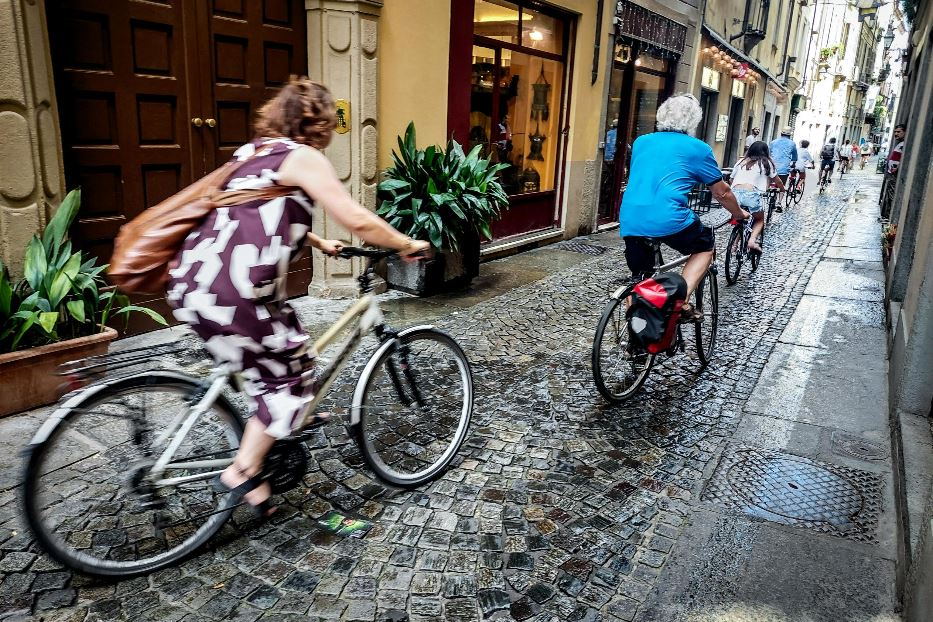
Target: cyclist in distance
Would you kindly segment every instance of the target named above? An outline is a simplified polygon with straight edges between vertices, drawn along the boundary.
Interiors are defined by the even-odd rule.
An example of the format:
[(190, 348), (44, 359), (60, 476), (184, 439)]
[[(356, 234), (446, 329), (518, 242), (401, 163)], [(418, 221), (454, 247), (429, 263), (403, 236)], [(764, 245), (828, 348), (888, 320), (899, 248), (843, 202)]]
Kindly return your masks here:
[(788, 176), (791, 168), (798, 159), (798, 154), (796, 146), (794, 142), (790, 137), (793, 132), (792, 127), (786, 126), (781, 130), (781, 136), (770, 143), (770, 152), (772, 161), (776, 164), (777, 174), (781, 178), (782, 186), (786, 185)]
[(740, 206), (748, 210), (753, 216), (752, 234), (747, 246), (751, 250), (761, 254), (762, 250), (759, 241), (765, 222), (764, 199), (770, 182), (774, 181), (780, 190), (784, 191), (784, 184), (778, 175), (776, 165), (770, 156), (768, 145), (762, 141), (757, 141), (750, 146), (745, 156), (734, 165), (731, 175), (732, 189)]
[[(706, 184), (716, 199), (736, 218), (748, 218), (749, 214), (739, 206), (731, 189), (722, 179), (722, 173), (709, 145), (692, 136), (702, 117), (702, 110), (696, 98), (689, 94), (677, 94), (667, 99), (658, 109), (656, 119), (657, 131), (638, 137), (633, 144), (629, 180), (620, 205), (620, 235), (624, 238), (626, 262), (633, 276), (639, 279), (651, 274), (654, 266), (654, 256), (650, 247), (644, 243), (643, 238), (655, 238), (690, 258), (684, 266), (683, 275), (688, 287), (687, 301), (704, 275), (713, 258), (714, 239), (712, 230), (701, 222), (688, 205), (688, 193), (698, 183)], [(680, 314), (686, 320), (701, 319), (689, 303)]]
[(829, 142), (823, 146), (820, 152), (820, 175), (819, 179), (820, 183), (826, 182), (831, 183), (831, 179), (835, 164), (834, 158), (836, 154), (836, 138), (834, 137), (829, 139)]
[(849, 171), (849, 164), (851, 153), (850, 140), (845, 140), (844, 144), (839, 148), (837, 150), (837, 154), (840, 164), (841, 174)]
[(285, 298), (285, 279), (289, 263), (307, 241), (329, 255), (340, 251), (341, 241), (323, 239), (309, 233), (314, 209), (322, 209), (349, 232), (371, 244), (396, 250), (404, 258), (428, 251), (429, 243), (412, 240), (360, 205), (350, 195), (322, 151), (330, 142), (337, 122), (334, 99), (326, 87), (305, 77), (293, 79), (260, 108), (255, 125), (255, 138), (234, 152), (234, 159), (246, 162), (222, 185), (221, 190), (258, 189), (279, 185), (296, 187), (296, 191), (278, 199), (253, 201), (214, 210), (188, 237), (172, 264), (167, 297), (177, 319), (190, 325), (218, 364), (225, 364), (242, 374), (251, 414), (234, 460), (214, 484), (249, 503), (260, 516), (272, 514), (270, 486), (258, 477), (266, 455), (276, 439), (287, 436), (317, 389), (312, 360), (306, 351), (311, 342)]
[(810, 143), (807, 139), (800, 142), (800, 147), (798, 150), (798, 158), (796, 162), (795, 168), (801, 181), (806, 180), (806, 168), (815, 168), (814, 160), (808, 149)]

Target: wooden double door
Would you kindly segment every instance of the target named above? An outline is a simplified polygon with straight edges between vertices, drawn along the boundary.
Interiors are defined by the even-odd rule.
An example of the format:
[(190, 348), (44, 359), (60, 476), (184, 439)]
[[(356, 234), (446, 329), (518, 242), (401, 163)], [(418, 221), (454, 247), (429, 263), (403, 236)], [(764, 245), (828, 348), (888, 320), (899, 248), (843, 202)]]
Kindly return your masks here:
[[(46, 1), (68, 188), (82, 187), (82, 205), (72, 235), (81, 248), (108, 262), (116, 233), (125, 222), (228, 160), (234, 150), (253, 137), (252, 123), (256, 109), (294, 74), (307, 74), (307, 41), (305, 3), (301, 0), (50, 0)], [(288, 279), (294, 292), (305, 291), (310, 277), (310, 262), (306, 262)]]

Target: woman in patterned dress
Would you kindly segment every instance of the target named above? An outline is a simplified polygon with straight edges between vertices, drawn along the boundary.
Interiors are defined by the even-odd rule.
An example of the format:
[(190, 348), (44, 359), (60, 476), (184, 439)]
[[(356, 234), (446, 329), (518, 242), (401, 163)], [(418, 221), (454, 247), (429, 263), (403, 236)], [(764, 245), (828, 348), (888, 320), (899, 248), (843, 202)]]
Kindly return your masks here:
[(272, 490), (258, 478), (266, 454), (276, 439), (287, 436), (315, 391), (313, 366), (303, 352), (309, 337), (301, 327), (292, 308), (284, 300), (287, 268), (306, 240), (323, 252), (334, 256), (343, 245), (339, 240), (324, 240), (310, 232), (313, 209), (321, 209), (354, 236), (376, 246), (395, 249), (405, 258), (427, 251), (430, 244), (403, 235), (353, 200), (322, 151), (330, 142), (336, 123), (335, 103), (327, 88), (304, 77), (293, 80), (260, 109), (255, 125), (256, 138), (236, 151), (233, 158), (243, 162), (222, 189), (258, 189), (277, 185), (297, 187), (294, 193), (270, 200), (258, 200), (214, 210), (186, 240), (173, 265), (167, 298), (177, 319), (188, 324), (205, 342), (207, 349), (218, 363), (226, 363), (241, 372), (250, 406), (250, 416), (234, 462), (219, 477), (220, 484), (242, 498), (264, 516), (273, 511), (268, 502)]

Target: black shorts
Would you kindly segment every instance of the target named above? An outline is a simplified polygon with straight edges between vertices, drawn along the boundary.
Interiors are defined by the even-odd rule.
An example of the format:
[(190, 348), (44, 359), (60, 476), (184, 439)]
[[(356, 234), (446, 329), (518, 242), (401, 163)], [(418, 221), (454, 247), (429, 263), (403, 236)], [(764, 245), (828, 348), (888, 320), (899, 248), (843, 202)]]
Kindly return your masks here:
[(789, 173), (787, 174), (780, 174), (776, 175), (781, 179), (782, 184), (784, 184), (786, 188), (788, 177), (789, 177)]
[[(656, 239), (675, 250), (683, 255), (691, 255), (696, 253), (712, 251), (714, 247), (714, 235), (712, 229), (697, 219), (682, 231)], [(645, 238), (634, 236), (625, 236), (625, 256), (628, 267), (634, 277), (645, 278), (653, 273), (655, 264), (655, 258), (651, 246), (644, 242)]]
[(821, 162), (821, 170), (822, 170), (828, 167), (830, 171), (834, 171), (835, 161), (831, 159), (823, 159)]

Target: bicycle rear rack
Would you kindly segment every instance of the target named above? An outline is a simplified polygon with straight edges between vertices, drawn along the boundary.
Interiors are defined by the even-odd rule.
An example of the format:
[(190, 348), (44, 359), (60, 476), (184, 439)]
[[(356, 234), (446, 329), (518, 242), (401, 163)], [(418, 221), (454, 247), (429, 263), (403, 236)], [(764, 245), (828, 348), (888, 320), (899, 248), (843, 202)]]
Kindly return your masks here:
[(70, 383), (81, 383), (103, 377), (107, 373), (122, 369), (141, 365), (161, 356), (180, 353), (185, 349), (180, 342), (153, 346), (146, 346), (78, 359), (61, 364), (58, 368), (57, 375), (67, 377)]

